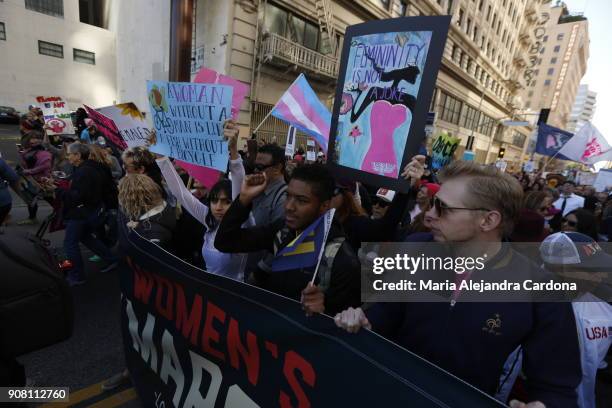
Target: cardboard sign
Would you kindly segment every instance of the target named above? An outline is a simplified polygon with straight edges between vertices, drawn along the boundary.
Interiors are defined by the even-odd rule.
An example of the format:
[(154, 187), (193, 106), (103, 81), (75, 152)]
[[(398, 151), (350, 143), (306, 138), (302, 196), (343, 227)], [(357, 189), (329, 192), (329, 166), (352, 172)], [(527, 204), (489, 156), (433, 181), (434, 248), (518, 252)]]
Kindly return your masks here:
[(612, 169), (600, 169), (594, 182), (593, 185), (597, 192), (603, 192), (607, 189), (612, 188)]
[(86, 105), (83, 105), (89, 117), (93, 120), (96, 125), (98, 129), (107, 140), (114, 145), (120, 150), (124, 150), (127, 148), (127, 144), (124, 139), (120, 135), (119, 130), (115, 124), (114, 121), (107, 117), (105, 115)]
[(338, 329), (331, 317), (318, 314), (307, 318), (298, 302), (235, 280), (211, 274), (186, 263), (123, 226), (119, 228), (120, 244), (126, 255), (118, 275), (121, 282), (121, 326), (126, 363), (143, 407), (400, 407), (503, 407), (501, 403), (425, 360), (368, 330), (353, 334)]
[(45, 123), (48, 127), (46, 131), (48, 135), (56, 135), (67, 134), (74, 135), (75, 132), (71, 117), (71, 112), (69, 107), (65, 100), (58, 96), (44, 97), (46, 96), (37, 96), (36, 102), (43, 112)]
[(441, 133), (432, 145), (432, 169), (440, 169), (452, 161), (455, 150), (458, 148), (461, 140), (460, 138), (451, 136), (445, 133)]
[(145, 146), (151, 132), (150, 126), (138, 108), (134, 103), (130, 102), (99, 108), (98, 107), (97, 111), (113, 121), (120, 136), (126, 143), (128, 147)]
[(223, 138), (223, 123), (231, 116), (232, 90), (231, 86), (197, 83), (184, 83), (160, 81), (147, 81), (147, 90), (149, 98), (151, 117), (157, 136), (154, 144), (149, 147), (152, 152), (175, 158), (182, 161), (223, 171), (227, 169), (228, 154), (227, 143)]
[(428, 109), (443, 52), (451, 16), (434, 17), (412, 17), (374, 21), (348, 27), (346, 32), (332, 119), (329, 148), (330, 164), (338, 174), (374, 185), (386, 187), (398, 191), (407, 191), (410, 184), (400, 177), (401, 170), (418, 150), (424, 135), (424, 130), (428, 115)]

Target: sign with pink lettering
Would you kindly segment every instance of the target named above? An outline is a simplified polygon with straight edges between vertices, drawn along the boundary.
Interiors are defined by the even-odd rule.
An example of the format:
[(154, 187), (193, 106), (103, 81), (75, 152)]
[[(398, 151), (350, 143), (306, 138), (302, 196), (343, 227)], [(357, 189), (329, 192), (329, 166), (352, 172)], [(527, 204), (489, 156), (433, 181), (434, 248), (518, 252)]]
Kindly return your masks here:
[(431, 98), (446, 39), (450, 16), (436, 17), (413, 17), (369, 22), (348, 27), (346, 32), (332, 119), (329, 148), (330, 165), (340, 173), (369, 184), (386, 187), (398, 191), (405, 191), (410, 186), (400, 176), (401, 170), (418, 150), (423, 138)]

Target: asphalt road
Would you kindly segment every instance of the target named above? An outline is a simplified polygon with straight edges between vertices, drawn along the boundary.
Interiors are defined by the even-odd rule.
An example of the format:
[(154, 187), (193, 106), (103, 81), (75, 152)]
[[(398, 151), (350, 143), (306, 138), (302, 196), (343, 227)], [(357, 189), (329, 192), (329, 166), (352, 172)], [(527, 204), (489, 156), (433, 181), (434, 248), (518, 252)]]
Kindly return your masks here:
[[(113, 391), (102, 392), (101, 384), (104, 380), (121, 371), (125, 366), (120, 327), (120, 294), (119, 283), (116, 271), (103, 274), (99, 272), (101, 264), (86, 261), (93, 254), (82, 246), (82, 252), (86, 262), (87, 280), (86, 284), (73, 288), (74, 304), (74, 329), (72, 337), (66, 341), (26, 355), (17, 359), (25, 366), (28, 379), (36, 387), (53, 386), (70, 387), (71, 403), (52, 406), (136, 407), (140, 406), (135, 391), (129, 383)], [(28, 234), (34, 234), (39, 226), (17, 226), (16, 221), (27, 218), (27, 208), (19, 198), (14, 198), (10, 220), (4, 232), (5, 236), (14, 237), (15, 250), (21, 245), (32, 245), (24, 238)], [(19, 142), (18, 126), (0, 124), (0, 152), (3, 158), (13, 166), (17, 160), (17, 152), (14, 144)], [(61, 247), (64, 236), (63, 230), (45, 235), (54, 247)], [(51, 213), (51, 207), (41, 202), (37, 219), (42, 220)]]

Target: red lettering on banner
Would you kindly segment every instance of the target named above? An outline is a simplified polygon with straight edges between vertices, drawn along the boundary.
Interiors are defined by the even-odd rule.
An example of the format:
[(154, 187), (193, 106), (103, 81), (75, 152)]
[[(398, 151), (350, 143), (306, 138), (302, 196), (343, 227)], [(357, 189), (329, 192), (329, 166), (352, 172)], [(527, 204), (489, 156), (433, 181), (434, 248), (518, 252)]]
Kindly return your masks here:
[[(173, 321), (174, 297), (174, 293), (172, 285), (169, 280), (158, 275), (154, 275), (154, 278), (157, 284), (156, 301), (155, 305), (157, 310), (159, 314), (168, 320)], [(164, 293), (166, 294), (165, 299), (165, 305), (162, 303), (164, 299)]]
[(130, 266), (134, 273), (134, 297), (141, 302), (146, 305), (148, 304), (153, 286), (153, 277), (147, 272), (146, 272), (132, 262), (131, 258), (128, 257), (127, 260), (128, 265)]
[[(296, 371), (299, 371), (304, 382), (313, 388), (316, 379), (316, 375), (312, 365), (297, 353), (293, 351), (288, 351), (285, 356), (285, 361), (283, 371), (285, 377), (297, 399), (297, 407), (302, 408), (310, 407), (311, 405), (309, 400), (296, 377)], [(281, 390), (279, 400), (281, 408), (288, 408), (292, 407), (290, 396)]]
[(197, 345), (201, 319), (202, 317), (202, 307), (203, 303), (202, 298), (199, 294), (195, 294), (189, 315), (187, 311), (186, 301), (183, 287), (175, 282), (176, 294), (176, 327), (182, 334), (184, 338), (189, 338), (193, 346)]
[(211, 302), (207, 302), (207, 310), (204, 328), (202, 334), (202, 345), (203, 351), (225, 362), (225, 357), (222, 352), (213, 348), (210, 342), (219, 343), (220, 334), (213, 326), (213, 321), (217, 320), (224, 324), (226, 315), (224, 311)]
[(240, 338), (238, 322), (234, 318), (230, 318), (227, 336), (228, 353), (230, 360), (230, 364), (238, 371), (240, 367), (239, 354), (246, 364), (248, 379), (252, 385), (256, 386), (258, 381), (259, 368), (260, 364), (260, 357), (257, 342), (257, 338), (251, 331), (247, 331), (247, 345), (248, 349), (241, 343)]

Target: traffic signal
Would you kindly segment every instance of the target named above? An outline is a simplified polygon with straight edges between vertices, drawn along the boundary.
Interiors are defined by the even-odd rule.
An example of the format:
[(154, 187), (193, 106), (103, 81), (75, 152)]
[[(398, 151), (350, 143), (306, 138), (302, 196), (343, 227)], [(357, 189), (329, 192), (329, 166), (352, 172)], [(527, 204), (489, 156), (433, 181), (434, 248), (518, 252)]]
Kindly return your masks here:
[(538, 120), (538, 122), (536, 123), (540, 124), (541, 123), (546, 124), (551, 110), (549, 109), (541, 109), (540, 112)]
[(502, 159), (504, 157), (505, 153), (505, 148), (503, 147), (502, 146), (499, 150), (498, 155), (498, 159)]

